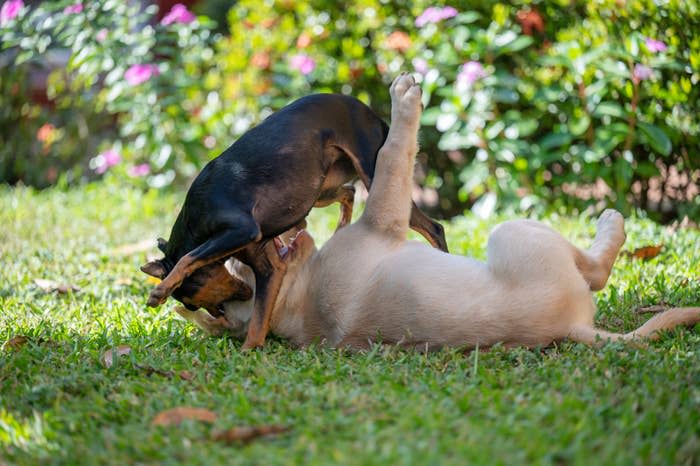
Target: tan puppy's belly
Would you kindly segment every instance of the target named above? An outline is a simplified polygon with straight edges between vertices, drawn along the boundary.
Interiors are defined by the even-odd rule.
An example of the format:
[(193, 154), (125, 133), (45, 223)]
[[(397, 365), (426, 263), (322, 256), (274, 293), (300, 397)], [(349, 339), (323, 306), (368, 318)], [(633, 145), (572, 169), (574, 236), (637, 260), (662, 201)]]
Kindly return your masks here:
[[(575, 316), (592, 319), (594, 309), (587, 286), (571, 261), (563, 266), (572, 272), (559, 274), (560, 280), (542, 280), (549, 270), (545, 261), (535, 262), (527, 274), (498, 276), (492, 271), (490, 261), (486, 264), (472, 259), (435, 252), (422, 244), (407, 242), (395, 251), (388, 251), (373, 273), (365, 288), (367, 292), (341, 314), (353, 317), (352, 321), (342, 323), (341, 328), (347, 329), (340, 339), (328, 339), (332, 345), (351, 341), (353, 345), (369, 340), (403, 344), (410, 346), (427, 344), (431, 347), (490, 345), (500, 342), (532, 346), (550, 343), (556, 339), (565, 337)], [(534, 251), (533, 246), (524, 241), (522, 247)], [(338, 309), (327, 308), (325, 312), (338, 314)]]

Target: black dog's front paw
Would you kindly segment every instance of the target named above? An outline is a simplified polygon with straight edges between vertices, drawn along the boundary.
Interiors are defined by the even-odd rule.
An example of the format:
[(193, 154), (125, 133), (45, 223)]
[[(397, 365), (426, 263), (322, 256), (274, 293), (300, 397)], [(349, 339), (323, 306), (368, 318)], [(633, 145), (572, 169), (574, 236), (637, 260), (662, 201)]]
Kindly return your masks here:
[(150, 307), (156, 307), (164, 303), (168, 297), (168, 293), (164, 290), (157, 287), (152, 290), (147, 301), (147, 305)]

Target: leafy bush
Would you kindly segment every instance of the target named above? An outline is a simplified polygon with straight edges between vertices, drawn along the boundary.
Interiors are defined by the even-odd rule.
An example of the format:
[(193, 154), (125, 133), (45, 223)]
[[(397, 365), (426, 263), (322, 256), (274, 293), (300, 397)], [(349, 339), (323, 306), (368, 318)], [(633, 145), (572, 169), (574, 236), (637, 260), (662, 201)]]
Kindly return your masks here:
[[(698, 7), (695, 2), (669, 2), (661, 6), (651, 0), (604, 0), (582, 3), (561, 0), (455, 1), (449, 7), (431, 6), (427, 1), (383, 0), (326, 1), (240, 1), (229, 11), (230, 36), (213, 35), (214, 23), (205, 17), (154, 25), (152, 7), (143, 11), (128, 2), (98, 0), (73, 11), (66, 2), (47, 2), (0, 25), (3, 42), (13, 56), (3, 70), (0, 100), (12, 101), (2, 119), (16, 128), (1, 132), (5, 155), (30, 153), (37, 162), (59, 156), (73, 164), (77, 138), (66, 137), (51, 145), (48, 157), (33, 136), (48, 118), (46, 110), (18, 103), (17, 83), (24, 82), (30, 65), (45, 62), (47, 50), (70, 49), (68, 67), (51, 75), (49, 91), (58, 112), (50, 114), (59, 135), (70, 133), (76, 112), (87, 122), (87, 130), (77, 131), (78, 142), (101, 135), (100, 156), (91, 155), (89, 169), (76, 170), (76, 174), (108, 171), (120, 176), (144, 174), (150, 186), (161, 186), (191, 177), (204, 162), (230, 144), (238, 135), (290, 100), (312, 92), (340, 92), (360, 97), (385, 117), (389, 116), (387, 85), (400, 70), (414, 70), (423, 87), (425, 108), (422, 144), (425, 154), (422, 200), (438, 215), (449, 216), (470, 208), (487, 215), (496, 205), (525, 210), (546, 205), (578, 209), (611, 204), (624, 211), (640, 206), (662, 219), (685, 214), (700, 215), (698, 184), (700, 177), (700, 125), (697, 121), (700, 39), (689, 32), (697, 29)], [(33, 161), (24, 168), (28, 171), (42, 165)], [(6, 180), (17, 179), (5, 171), (0, 176)]]
[[(23, 7), (16, 17), (4, 22), (1, 29), (4, 48), (9, 48), (13, 63), (3, 69), (2, 100), (17, 98), (16, 84), (24, 81), (37, 65), (45, 64), (49, 53), (67, 51), (68, 58), (65, 66), (52, 71), (47, 84), (48, 97), (55, 108), (88, 122), (108, 118), (114, 131), (88, 130), (76, 136), (71, 147), (85, 163), (73, 176), (111, 172), (126, 178), (139, 179), (146, 177), (150, 185), (160, 187), (168, 185), (179, 175), (181, 180), (191, 177), (211, 154), (213, 133), (220, 131), (220, 119), (211, 117), (220, 110), (221, 104), (210, 91), (207, 78), (215, 63), (210, 32), (213, 23), (204, 17), (197, 18), (185, 9), (175, 9), (158, 24), (153, 24), (154, 7), (143, 9), (139, 3), (110, 0), (101, 0), (85, 3), (45, 2), (30, 11)], [(7, 164), (2, 176), (6, 180), (18, 179), (31, 182), (35, 178), (32, 164), (43, 157), (50, 158), (56, 154), (27, 150), (22, 146), (34, 139), (31, 132), (20, 137), (12, 130), (2, 133), (5, 162), (8, 152), (27, 162)], [(3, 115), (4, 125), (34, 128), (57, 116), (38, 109), (28, 115), (23, 106), (8, 105), (9, 113)], [(88, 134), (105, 138), (97, 144), (102, 153), (81, 151), (76, 147)], [(65, 151), (67, 145), (54, 143), (53, 147)]]
[[(668, 214), (700, 213), (697, 192), (700, 128), (694, 116), (698, 113), (697, 64), (700, 59), (700, 40), (687, 34), (689, 17), (697, 17), (697, 6), (691, 2), (674, 2), (662, 8), (650, 0), (628, 1), (622, 12), (615, 0), (601, 0), (581, 6), (567, 2), (452, 2), (453, 7), (429, 7), (427, 2), (365, 0), (349, 2), (262, 2), (242, 0), (230, 11), (231, 37), (223, 42), (223, 50), (228, 50), (227, 73), (234, 76), (236, 85), (226, 99), (251, 99), (249, 104), (276, 109), (291, 98), (315, 91), (334, 91), (357, 95), (385, 115), (389, 115), (386, 86), (399, 70), (412, 69), (421, 77), (425, 104), (423, 150), (429, 154), (426, 186), (434, 192), (435, 210), (449, 216), (472, 206), (485, 213), (498, 203), (526, 209), (548, 200), (569, 207), (581, 207), (599, 200), (628, 212), (631, 204), (655, 211), (668, 210)], [(664, 184), (675, 184), (673, 193)]]

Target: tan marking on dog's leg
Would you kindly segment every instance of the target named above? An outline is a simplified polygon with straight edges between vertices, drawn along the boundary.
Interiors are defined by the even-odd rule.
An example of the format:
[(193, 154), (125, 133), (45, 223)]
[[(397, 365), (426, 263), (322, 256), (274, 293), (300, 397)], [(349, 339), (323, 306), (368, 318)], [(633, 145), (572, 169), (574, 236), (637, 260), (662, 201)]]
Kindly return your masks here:
[(392, 121), (386, 141), (378, 153), (374, 178), (371, 185), (362, 221), (373, 227), (400, 239), (405, 239), (408, 230), (412, 204), (411, 199), (413, 167), (417, 148), (417, 135), (422, 106), (421, 99), (421, 90), (410, 75), (402, 74), (393, 81), (390, 90), (392, 105)]
[(341, 204), (340, 216), (336, 231), (341, 228), (351, 223), (354, 204), (355, 190), (354, 186), (350, 185), (343, 185), (338, 188), (332, 197), (325, 197), (316, 201), (313, 207), (325, 207), (335, 202), (337, 202)]
[(591, 248), (586, 251), (576, 248), (575, 257), (577, 266), (588, 283), (592, 291), (597, 291), (604, 288), (611, 273), (613, 266), (626, 237), (624, 230), (624, 219), (620, 213), (611, 209), (607, 209), (601, 215), (597, 223), (597, 232)]
[(272, 316), (272, 312), (279, 293), (286, 270), (286, 263), (280, 258), (276, 247), (271, 240), (265, 247), (264, 253), (273, 267), (265, 288), (265, 293), (262, 299), (259, 299), (261, 289), (256, 281), (256, 290), (255, 301), (252, 315), (249, 324), (246, 338), (242, 347), (243, 350), (248, 350), (263, 346), (270, 327), (270, 321)]
[(172, 292), (175, 289), (181, 285), (185, 278), (200, 266), (206, 265), (204, 264), (198, 265), (196, 260), (188, 254), (180, 259), (171, 271), (150, 293), (147, 303), (148, 306), (154, 307), (163, 303)]
[(341, 205), (341, 215), (336, 230), (348, 225), (352, 221), (352, 217), (354, 205), (355, 188), (351, 186), (341, 186), (339, 189), (339, 196), (338, 201)]

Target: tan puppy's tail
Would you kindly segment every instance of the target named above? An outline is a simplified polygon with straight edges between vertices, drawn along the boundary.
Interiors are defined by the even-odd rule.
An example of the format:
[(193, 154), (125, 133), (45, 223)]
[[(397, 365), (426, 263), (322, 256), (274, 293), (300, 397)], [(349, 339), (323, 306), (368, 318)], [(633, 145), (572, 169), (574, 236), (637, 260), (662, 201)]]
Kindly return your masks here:
[(613, 333), (598, 329), (591, 326), (583, 325), (574, 326), (569, 333), (568, 338), (574, 341), (583, 343), (594, 346), (601, 346), (609, 341), (632, 341), (644, 339), (649, 340), (655, 340), (659, 338), (659, 331), (668, 330), (680, 325), (692, 325), (700, 322), (700, 307), (687, 307), (685, 308), (673, 308), (656, 315), (634, 331), (625, 334)]

